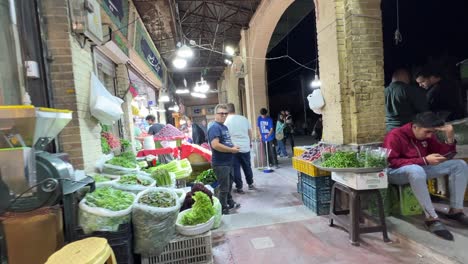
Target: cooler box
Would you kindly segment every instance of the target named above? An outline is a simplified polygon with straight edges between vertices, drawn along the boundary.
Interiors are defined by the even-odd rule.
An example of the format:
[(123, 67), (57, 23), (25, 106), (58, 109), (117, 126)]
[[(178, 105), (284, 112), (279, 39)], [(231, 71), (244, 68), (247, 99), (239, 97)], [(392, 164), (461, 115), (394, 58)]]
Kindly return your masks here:
[(384, 189), (388, 187), (388, 177), (386, 171), (380, 171), (382, 172), (366, 173), (352, 173), (332, 172), (332, 180), (333, 180), (356, 190), (380, 189)]

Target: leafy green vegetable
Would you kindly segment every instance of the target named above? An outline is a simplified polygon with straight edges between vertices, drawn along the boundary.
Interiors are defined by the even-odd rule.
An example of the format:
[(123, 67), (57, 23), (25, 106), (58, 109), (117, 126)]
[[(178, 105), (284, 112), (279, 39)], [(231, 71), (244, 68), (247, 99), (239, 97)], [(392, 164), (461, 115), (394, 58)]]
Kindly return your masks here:
[(87, 205), (92, 207), (96, 207), (103, 208), (114, 211), (118, 211), (126, 209), (131, 206), (134, 201), (134, 197), (132, 194), (119, 190), (114, 189), (110, 187), (105, 187), (103, 188), (98, 188), (93, 193), (89, 193), (85, 196)]
[(169, 192), (161, 191), (152, 191), (154, 192), (149, 192), (141, 196), (139, 200), (139, 202), (147, 205), (155, 207), (164, 208), (171, 207), (176, 205), (176, 201), (173, 196)]
[(217, 178), (212, 168), (208, 170), (204, 171), (199, 174), (196, 179), (195, 182), (200, 182), (204, 184), (211, 184), (217, 181)]
[(172, 181), (168, 171), (166, 169), (157, 167), (156, 168), (151, 174), (151, 177), (156, 180), (157, 187), (158, 186), (170, 186), (172, 185)]
[(136, 168), (136, 162), (128, 159), (127, 157), (123, 156), (116, 156), (106, 162), (108, 164), (109, 164), (126, 168)]
[(102, 152), (105, 154), (109, 153), (111, 150), (111, 149), (108, 143), (106, 138), (101, 136), (101, 144)]
[(215, 210), (211, 201), (209, 197), (205, 193), (198, 191), (192, 197), (195, 202), (192, 207), (191, 211), (183, 215), (181, 219), (181, 224), (187, 226), (200, 224), (205, 223), (212, 217), (215, 215)]
[(322, 165), (323, 167), (338, 168), (355, 168), (362, 167), (362, 163), (358, 160), (357, 153), (355, 152), (349, 151), (347, 152), (343, 151), (339, 151), (337, 152), (336, 152), (323, 162)]
[(165, 169), (170, 172), (175, 172), (181, 169), (180, 165), (178, 160), (174, 160), (168, 163), (159, 166), (157, 167)]
[(190, 168), (191, 170), (191, 165), (189, 160), (186, 158), (187, 159), (183, 159), (179, 161), (180, 167), (183, 169)]
[(96, 174), (91, 177), (94, 179), (95, 183), (105, 182), (110, 181), (113, 179), (111, 178), (100, 174)]
[(122, 184), (131, 185), (140, 185), (147, 186), (151, 185), (151, 181), (140, 178), (135, 174), (127, 174), (129, 175), (124, 175), (119, 179), (118, 183)]

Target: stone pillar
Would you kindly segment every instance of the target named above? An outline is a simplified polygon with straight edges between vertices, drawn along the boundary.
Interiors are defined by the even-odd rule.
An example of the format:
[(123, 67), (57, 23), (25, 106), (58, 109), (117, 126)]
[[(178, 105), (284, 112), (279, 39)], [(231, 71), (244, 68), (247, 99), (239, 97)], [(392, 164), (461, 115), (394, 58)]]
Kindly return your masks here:
[(380, 0), (336, 0), (334, 1), (320, 1), (316, 8), (320, 76), (322, 83), (321, 89), (325, 99), (326, 105), (323, 110), (324, 130), (324, 141), (342, 144), (361, 144), (381, 141), (385, 133), (383, 50), (382, 27), (380, 4)]

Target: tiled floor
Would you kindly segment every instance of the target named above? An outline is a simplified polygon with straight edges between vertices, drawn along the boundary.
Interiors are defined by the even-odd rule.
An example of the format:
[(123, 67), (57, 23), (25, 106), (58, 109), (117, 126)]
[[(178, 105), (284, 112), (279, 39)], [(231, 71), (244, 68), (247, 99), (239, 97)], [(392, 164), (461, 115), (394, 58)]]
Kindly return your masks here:
[(234, 215), (224, 217), (222, 227), (213, 233), (214, 253), (214, 262), (219, 264), (266, 263), (312, 263), (376, 263), (380, 264), (389, 263), (441, 263), (429, 257), (417, 252), (398, 242), (386, 243), (382, 241), (381, 234), (368, 234), (362, 236), (363, 240), (360, 247), (350, 246), (348, 234), (343, 229), (328, 227), (328, 218), (317, 216), (301, 205), (300, 196), (296, 193), (297, 172), (291, 168), (290, 160), (280, 160), (282, 167), (269, 174), (258, 171), (254, 171), (254, 179), (258, 190), (249, 191), (244, 186), (245, 194), (234, 194), (236, 201), (241, 203), (242, 207), (237, 210)]

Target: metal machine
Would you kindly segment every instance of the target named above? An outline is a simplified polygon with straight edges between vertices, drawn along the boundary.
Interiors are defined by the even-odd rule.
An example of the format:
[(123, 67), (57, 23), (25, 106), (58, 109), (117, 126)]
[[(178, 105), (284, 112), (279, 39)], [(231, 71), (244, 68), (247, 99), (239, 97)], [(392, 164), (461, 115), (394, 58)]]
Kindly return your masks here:
[(18, 212), (30, 211), (41, 207), (55, 205), (61, 202), (63, 203), (65, 229), (65, 238), (68, 242), (73, 240), (76, 217), (76, 202), (72, 194), (88, 184), (94, 190), (94, 181), (88, 177), (77, 180), (72, 166), (68, 161), (68, 155), (64, 153), (50, 153), (45, 151), (46, 147), (72, 119), (72, 112), (67, 110), (61, 110), (45, 108), (35, 108), (31, 106), (0, 106), (0, 214), (7, 211)]

